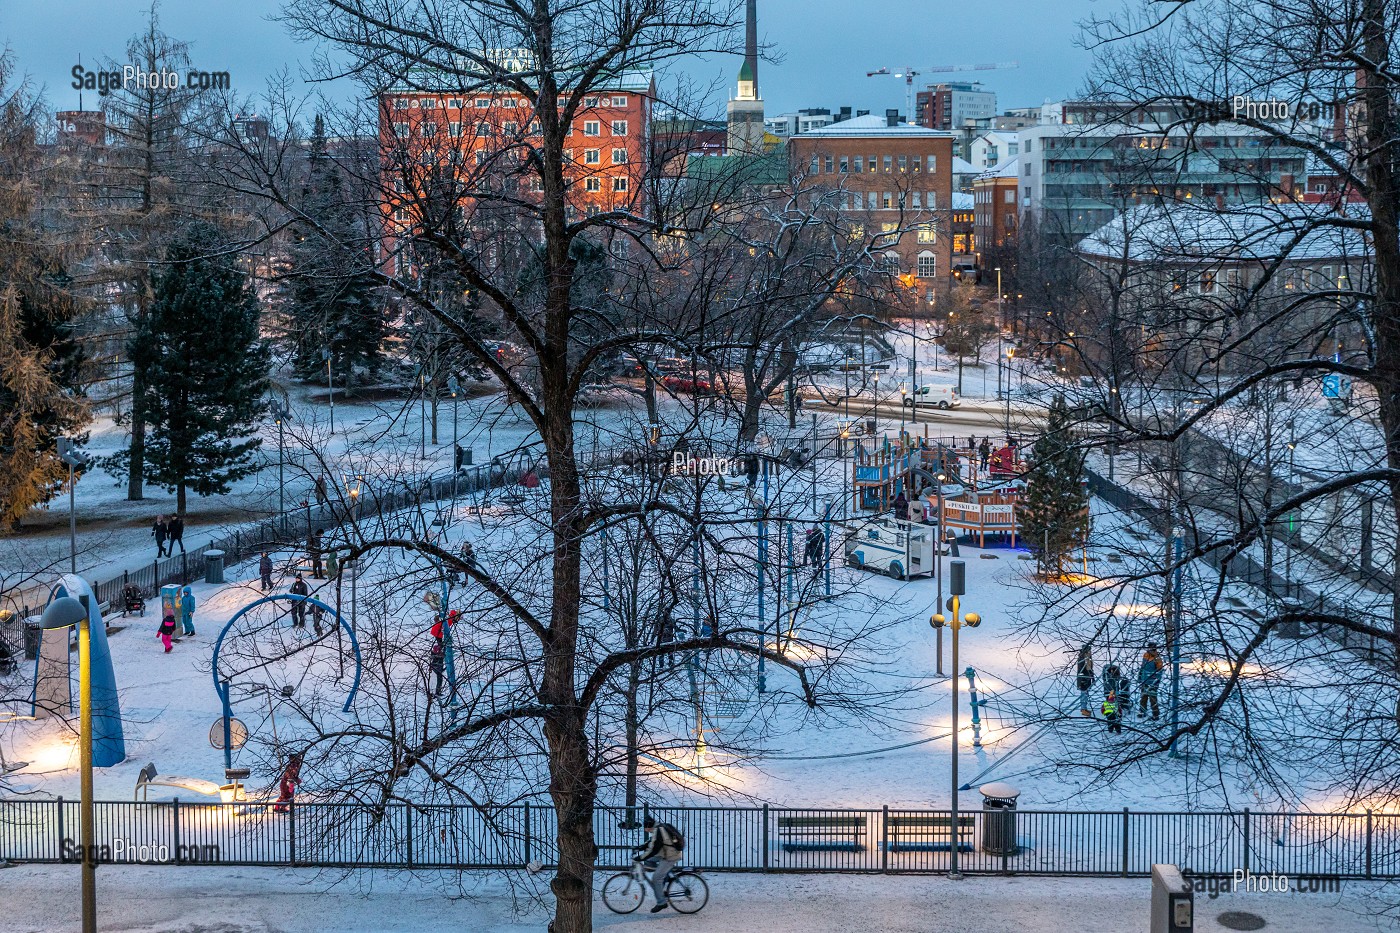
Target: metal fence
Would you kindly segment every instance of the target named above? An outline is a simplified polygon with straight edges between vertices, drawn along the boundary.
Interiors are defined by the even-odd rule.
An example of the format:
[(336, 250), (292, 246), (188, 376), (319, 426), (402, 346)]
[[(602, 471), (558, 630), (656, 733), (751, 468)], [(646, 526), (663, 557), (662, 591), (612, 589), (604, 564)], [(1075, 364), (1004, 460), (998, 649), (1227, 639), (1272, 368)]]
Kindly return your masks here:
[[(301, 803), (280, 814), (267, 804), (174, 802), (98, 802), (96, 843), (111, 861), (193, 865), (289, 866), (321, 868), (507, 869), (556, 864), (556, 822), (552, 807), (526, 805), (496, 808), (395, 803), (387, 806)], [(960, 818), (960, 870), (980, 874), (1147, 876), (1153, 863), (1171, 863), (1198, 875), (1227, 875), (1236, 870), (1346, 879), (1400, 879), (1400, 815), (1371, 813), (1137, 812), (975, 811)], [(952, 820), (949, 811), (891, 809), (794, 809), (765, 806), (750, 808), (649, 807), (645, 811), (680, 828), (686, 838), (686, 863), (705, 870), (831, 873), (941, 873), (949, 870)], [(72, 842), (79, 836), (79, 803), (61, 800), (0, 800), (0, 859), (30, 863), (77, 861)], [(599, 869), (624, 868), (641, 837), (638, 811), (599, 807), (594, 819)]]

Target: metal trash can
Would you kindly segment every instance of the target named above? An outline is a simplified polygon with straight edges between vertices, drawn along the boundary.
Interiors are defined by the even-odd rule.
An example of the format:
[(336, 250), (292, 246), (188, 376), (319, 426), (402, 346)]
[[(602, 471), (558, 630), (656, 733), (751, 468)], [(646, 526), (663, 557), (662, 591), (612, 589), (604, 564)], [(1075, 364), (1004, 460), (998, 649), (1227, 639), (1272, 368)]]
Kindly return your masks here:
[(1004, 856), (1014, 854), (1018, 851), (1016, 829), (1017, 825), (1016, 812), (1019, 790), (1004, 782), (994, 782), (978, 788), (983, 797), (983, 824), (981, 845), (984, 853)]
[(221, 584), (225, 582), (224, 569), (224, 562), (225, 552), (218, 549), (209, 549), (204, 551), (205, 569), (205, 582), (211, 584)]

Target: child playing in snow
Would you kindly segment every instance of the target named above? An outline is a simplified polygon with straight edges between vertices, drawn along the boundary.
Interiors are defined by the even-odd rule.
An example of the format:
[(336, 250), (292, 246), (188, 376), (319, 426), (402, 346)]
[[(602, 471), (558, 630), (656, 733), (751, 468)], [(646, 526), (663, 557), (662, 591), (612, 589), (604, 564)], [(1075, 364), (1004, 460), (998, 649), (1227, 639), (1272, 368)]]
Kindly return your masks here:
[(293, 752), (279, 779), (279, 797), (273, 809), (277, 813), (287, 812), (290, 804), (294, 799), (295, 792), (300, 782), (299, 774), (302, 761), (302, 754)]
[(158, 631), (158, 637), (163, 642), (165, 653), (169, 653), (172, 649), (172, 637), (176, 628), (176, 623), (174, 615), (167, 613), (164, 617)]

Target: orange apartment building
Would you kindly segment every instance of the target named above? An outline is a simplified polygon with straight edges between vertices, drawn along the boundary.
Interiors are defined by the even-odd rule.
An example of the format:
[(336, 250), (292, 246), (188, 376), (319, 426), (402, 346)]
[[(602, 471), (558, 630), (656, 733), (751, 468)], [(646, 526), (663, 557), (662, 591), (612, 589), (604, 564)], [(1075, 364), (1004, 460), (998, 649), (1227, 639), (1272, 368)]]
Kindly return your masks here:
[[(538, 178), (521, 169), (524, 152), (538, 139), (539, 123), (535, 115), (535, 102), (512, 91), (475, 92), (392, 89), (380, 95), (380, 158), (392, 194), (386, 202), (387, 250), (392, 248), (393, 232), (414, 222), (414, 195), (420, 179), (445, 170), (474, 185), (498, 180), (509, 195), (526, 199), (542, 189)], [(644, 179), (649, 152), (655, 81), (649, 72), (623, 74), (583, 99), (565, 143), (566, 177), (570, 185), (568, 211), (572, 218), (612, 210), (646, 213)]]
[(842, 209), (861, 215), (860, 224), (878, 224), (883, 230), (904, 230), (897, 242), (885, 249), (886, 262), (899, 271), (902, 281), (930, 301), (952, 272), (952, 170), (954, 133), (896, 122), (895, 117), (867, 115), (821, 127), (789, 138), (790, 169), (806, 183), (843, 189)]

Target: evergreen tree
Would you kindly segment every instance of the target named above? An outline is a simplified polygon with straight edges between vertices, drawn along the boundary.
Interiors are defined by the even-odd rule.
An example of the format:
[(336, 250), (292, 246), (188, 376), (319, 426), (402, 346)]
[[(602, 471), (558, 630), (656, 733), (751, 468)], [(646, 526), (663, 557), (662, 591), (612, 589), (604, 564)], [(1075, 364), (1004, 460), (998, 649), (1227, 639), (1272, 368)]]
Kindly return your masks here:
[(268, 350), (259, 340), (257, 298), (231, 255), (227, 253), (217, 228), (197, 222), (169, 247), (165, 268), (157, 274), (151, 308), (129, 349), (134, 365), (141, 371), (145, 393), (137, 402), (150, 429), (145, 450), (146, 479), (159, 487), (176, 490), (178, 513), (185, 515), (187, 489), (204, 496), (227, 492), (233, 483), (257, 470), (252, 456), (261, 441), (253, 436), (258, 418), (264, 413)]
[[(322, 350), (330, 349), (330, 363), (339, 384), (353, 386), (357, 369), (373, 376), (380, 366), (386, 327), (380, 293), (368, 270), (374, 266), (365, 227), (347, 197), (341, 171), (328, 153), (323, 118), (316, 116), (310, 147), (307, 182), (300, 197), (300, 208), (309, 222), (319, 229), (319, 235), (306, 230), (296, 230), (290, 253), (290, 269), (282, 286), (294, 371), (302, 379), (324, 379), (328, 373)], [(358, 255), (358, 261), (346, 261), (346, 248)]]
[(1041, 570), (1049, 578), (1057, 578), (1062, 574), (1066, 557), (1083, 543), (1089, 529), (1089, 500), (1084, 481), (1084, 455), (1076, 446), (1070, 432), (1071, 417), (1062, 397), (1057, 396), (1051, 406), (1046, 430), (1032, 449), (1025, 493), (1018, 510), (1022, 537), (1037, 551)]
[(57, 437), (75, 434), (90, 418), (82, 398), (85, 356), (73, 330), (86, 304), (71, 292), (62, 234), (43, 213), (42, 205), (55, 162), (55, 153), (42, 151), (35, 140), (40, 112), (24, 88), (8, 87), (9, 57), (0, 55), (0, 526), (13, 527), (29, 508), (51, 500), (65, 484), (68, 470), (57, 457)]

